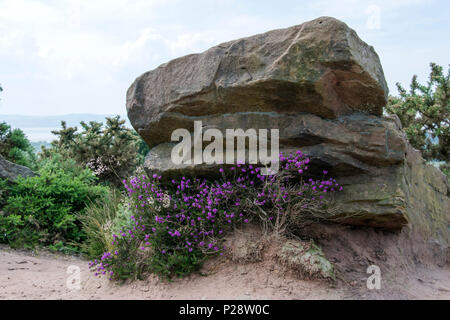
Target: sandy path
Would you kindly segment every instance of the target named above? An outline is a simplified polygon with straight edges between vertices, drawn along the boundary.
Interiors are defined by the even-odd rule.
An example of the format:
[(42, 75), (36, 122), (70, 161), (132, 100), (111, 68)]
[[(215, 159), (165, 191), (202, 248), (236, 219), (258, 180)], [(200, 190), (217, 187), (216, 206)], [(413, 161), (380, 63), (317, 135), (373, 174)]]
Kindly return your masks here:
[[(123, 285), (114, 284), (107, 280), (94, 277), (88, 270), (87, 261), (77, 258), (42, 252), (35, 256), (19, 251), (12, 250), (2, 246), (0, 250), (0, 299), (294, 299), (324, 299), (339, 298), (339, 292), (322, 283), (284, 279), (278, 276), (278, 270), (264, 274), (260, 270), (256, 270), (250, 265), (245, 266), (233, 265), (223, 268), (216, 273), (212, 269), (209, 276), (194, 275), (184, 279), (176, 279), (170, 283), (151, 277), (145, 281), (137, 281)], [(68, 288), (66, 284), (67, 280), (70, 276), (67, 272), (68, 267), (74, 265), (80, 267), (81, 285), (81, 291)]]
[[(308, 299), (403, 298), (450, 299), (450, 274), (448, 270), (440, 270), (432, 273), (425, 271), (415, 279), (389, 284), (389, 289), (376, 292), (367, 290), (360, 283), (355, 287), (345, 287), (331, 288), (329, 284), (320, 282), (298, 280), (285, 275), (275, 267), (268, 270), (266, 266), (222, 264), (214, 272), (214, 265), (208, 266), (209, 276), (196, 275), (183, 279), (177, 279), (169, 284), (152, 277), (145, 281), (137, 281), (123, 285), (114, 284), (105, 279), (95, 278), (88, 270), (86, 261), (78, 258), (59, 255), (43, 252), (36, 254), (12, 250), (0, 245), (0, 299)], [(80, 268), (81, 290), (69, 289), (66, 284), (68, 277), (67, 268), (74, 265)]]

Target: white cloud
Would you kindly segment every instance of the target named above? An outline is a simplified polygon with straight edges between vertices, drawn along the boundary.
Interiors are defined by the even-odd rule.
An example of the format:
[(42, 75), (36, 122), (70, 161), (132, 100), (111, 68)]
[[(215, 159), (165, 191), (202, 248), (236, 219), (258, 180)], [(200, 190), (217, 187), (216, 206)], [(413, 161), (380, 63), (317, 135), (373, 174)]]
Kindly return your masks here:
[[(105, 66), (113, 64), (117, 65), (128, 59), (133, 52), (144, 48), (148, 40), (153, 40), (161, 38), (149, 28), (145, 28), (136, 42), (125, 42), (111, 35), (105, 27), (94, 25), (97, 17), (120, 21), (130, 20), (144, 16), (153, 8), (165, 2), (160, 0), (133, 1), (132, 6), (128, 1), (110, 0), (99, 0), (95, 1), (81, 0), (68, 0), (57, 2), (55, 6), (51, 6), (42, 2), (27, 0), (5, 0), (0, 3), (0, 53), (17, 56), (26, 53), (27, 57), (36, 56), (43, 60), (42, 65), (46, 67), (47, 72), (69, 77), (79, 74), (83, 75), (87, 72), (92, 72), (93, 67), (101, 65)], [(26, 46), (25, 42), (34, 43), (33, 50), (23, 50)]]
[(173, 39), (166, 39), (164, 42), (168, 48), (171, 55), (174, 56), (183, 55), (194, 52), (197, 52), (199, 48), (203, 48), (211, 46), (215, 44), (217, 38), (213, 31), (205, 31), (203, 32), (195, 32), (183, 33), (177, 36)]
[(112, 65), (117, 66), (123, 65), (130, 61), (130, 59), (135, 59), (142, 54), (143, 51), (147, 49), (146, 47), (150, 41), (164, 40), (162, 35), (159, 34), (154, 30), (150, 28), (146, 28), (142, 30), (140, 36), (134, 41), (127, 41), (122, 45), (118, 47), (115, 56), (113, 58)]
[[(61, 113), (61, 102), (73, 112), (123, 113), (125, 92), (136, 76), (176, 57), (205, 50), (214, 45), (227, 41), (277, 28), (290, 26), (323, 15), (334, 16), (343, 20), (356, 30), (362, 39), (375, 46), (382, 59), (397, 59), (402, 55), (409, 55), (404, 45), (395, 48), (397, 52), (393, 54), (393, 42), (405, 41), (403, 35), (415, 31), (425, 33), (423, 24), (431, 24), (441, 19), (443, 27), (428, 33), (427, 41), (431, 36), (443, 34), (449, 20), (440, 13), (446, 11), (439, 8), (440, 3), (424, 6), (429, 0), (380, 0), (320, 0), (312, 2), (304, 2), (296, 0), (280, 0), (275, 6), (273, 1), (182, 0), (0, 0), (0, 81), (5, 88), (2, 96), (0, 113)], [(406, 12), (413, 7), (436, 7), (427, 14), (420, 12), (419, 18), (410, 16)], [(373, 5), (380, 9), (380, 23), (368, 19), (367, 9)], [(402, 80), (392, 71), (397, 63), (388, 60), (385, 65), (390, 67), (386, 74), (397, 80)], [(438, 55), (433, 46), (426, 46), (431, 49), (427, 55)], [(397, 67), (403, 74), (408, 67)], [(441, 41), (441, 48), (449, 48)]]
[(56, 8), (49, 6), (42, 2), (27, 0), (3, 0), (0, 4), (0, 21), (4, 22), (24, 24), (25, 27), (32, 25), (41, 25), (43, 21), (46, 25), (60, 23), (63, 18), (58, 13)]

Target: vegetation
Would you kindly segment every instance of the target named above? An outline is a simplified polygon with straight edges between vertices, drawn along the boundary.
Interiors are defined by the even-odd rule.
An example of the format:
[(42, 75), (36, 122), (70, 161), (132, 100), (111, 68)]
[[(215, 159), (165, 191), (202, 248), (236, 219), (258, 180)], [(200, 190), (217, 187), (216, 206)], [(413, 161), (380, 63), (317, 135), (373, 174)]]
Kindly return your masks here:
[(69, 127), (63, 121), (61, 130), (53, 132), (58, 138), (49, 145), (42, 145), (42, 152), (37, 155), (35, 149), (20, 129), (12, 129), (7, 123), (0, 123), (0, 154), (10, 161), (30, 167), (38, 173), (36, 177), (24, 178), (20, 177), (13, 183), (9, 183), (5, 180), (0, 180), (0, 243), (5, 243), (15, 247), (33, 248), (37, 246), (44, 246), (54, 250), (69, 252), (82, 252), (90, 256), (97, 256), (109, 248), (112, 233), (125, 225), (130, 226), (130, 213), (123, 202), (124, 198), (114, 186), (121, 185), (122, 178), (129, 176), (143, 160), (143, 153), (149, 150), (135, 131), (124, 127), (125, 121), (118, 117), (106, 118), (106, 127), (99, 122), (81, 123), (82, 131)]
[(400, 97), (390, 97), (386, 109), (388, 113), (395, 114), (399, 117), (403, 127), (411, 144), (417, 149), (421, 150), (425, 159), (432, 160), (440, 160), (449, 163), (450, 137), (450, 133), (449, 129), (450, 121), (450, 69), (444, 74), (443, 68), (435, 63), (430, 64), (431, 70), (429, 79), (426, 85), (420, 84), (417, 80), (417, 76), (414, 75), (411, 82), (409, 91), (405, 90), (398, 82), (397, 85)]
[(9, 244), (13, 247), (25, 247), (32, 248), (38, 245), (51, 246), (58, 249), (76, 251), (80, 243), (86, 238), (76, 214), (83, 214), (88, 203), (104, 197), (107, 191), (106, 187), (95, 185), (97, 179), (89, 169), (80, 169), (73, 160), (64, 159), (56, 154), (54, 158), (45, 160), (38, 172), (39, 176), (25, 178), (19, 177), (14, 184), (3, 185), (3, 190), (4, 205), (3, 212), (0, 216), (0, 242)]
[(82, 131), (80, 133), (76, 127), (68, 127), (64, 121), (61, 122), (62, 129), (51, 132), (59, 138), (52, 142), (52, 148), (43, 148), (43, 157), (52, 157), (55, 153), (64, 155), (64, 157), (74, 159), (79, 166), (90, 168), (102, 183), (115, 186), (120, 186), (122, 178), (130, 176), (140, 162), (144, 159), (137, 151), (138, 149), (139, 139), (134, 131), (125, 127), (125, 120), (121, 120), (119, 116), (110, 118), (106, 118), (106, 126), (99, 122), (92, 121), (88, 123), (81, 122)]
[(304, 172), (308, 169), (309, 159), (299, 151), (294, 155), (284, 156), (280, 154), (281, 170), (277, 174), (262, 176), (259, 169), (249, 165), (239, 165), (229, 168), (221, 168), (222, 178), (214, 181), (201, 180), (197, 178), (166, 181), (156, 174), (149, 178), (143, 175), (123, 181), (128, 193), (129, 207), (133, 214), (131, 218), (133, 223), (131, 228), (123, 228), (116, 234), (112, 235), (112, 248), (96, 259), (90, 262), (90, 266), (96, 275), (106, 275), (112, 279), (139, 278), (146, 273), (153, 272), (167, 278), (186, 275), (200, 268), (204, 260), (211, 255), (224, 254), (223, 240), (228, 231), (238, 225), (247, 223), (252, 220), (263, 225), (265, 230), (281, 234), (296, 231), (293, 226), (297, 220), (319, 219), (327, 216), (331, 209), (325, 198), (329, 194), (342, 189), (333, 178), (313, 179), (303, 179)]
[(15, 163), (35, 169), (37, 168), (37, 159), (35, 154), (34, 149), (22, 130), (18, 129), (12, 129), (9, 125), (4, 122), (0, 122), (0, 155), (6, 159)]
[[(33, 147), (22, 130), (18, 129), (12, 129), (11, 126), (4, 122), (0, 122), (0, 155), (6, 159), (20, 165), (26, 166), (32, 169), (37, 169), (37, 159)], [(1, 83), (0, 85), (0, 94), (3, 90)]]
[(120, 191), (116, 189), (110, 189), (106, 198), (102, 198), (95, 202), (90, 202), (87, 206), (85, 212), (77, 216), (82, 225), (87, 238), (82, 245), (82, 250), (89, 258), (95, 258), (102, 255), (103, 252), (112, 250), (113, 234), (118, 234), (122, 228), (133, 228), (133, 222), (131, 218), (132, 214), (126, 202), (126, 198), (122, 195)]
[[(100, 122), (81, 123), (81, 129), (70, 127), (63, 121), (60, 130), (53, 131), (57, 138), (36, 156), (32, 146), (20, 129), (13, 129), (5, 123), (0, 123), (0, 154), (11, 161), (30, 167), (37, 172), (39, 176), (17, 179), (13, 184), (0, 179), (0, 242), (16, 247), (28, 247), (45, 246), (55, 250), (67, 252), (81, 252), (91, 258), (90, 268), (98, 276), (104, 275), (111, 279), (139, 278), (151, 272), (166, 278), (186, 275), (199, 269), (207, 257), (224, 254), (224, 237), (235, 227), (251, 222), (259, 224), (267, 232), (279, 234), (300, 234), (305, 223), (328, 218), (334, 209), (330, 196), (343, 188), (324, 170), (322, 178), (306, 176), (310, 159), (301, 152), (288, 155), (280, 154), (281, 169), (278, 173), (266, 176), (260, 174), (259, 168), (241, 164), (220, 168), (221, 178), (210, 180), (184, 177), (169, 181), (158, 175), (147, 177), (140, 167), (149, 148), (135, 131), (125, 127), (125, 121), (118, 117), (106, 118), (105, 125)], [(432, 63), (430, 78), (426, 85), (420, 85), (414, 75), (409, 92), (397, 84), (400, 97), (390, 97), (386, 111), (399, 116), (405, 131), (413, 146), (421, 150), (426, 159), (444, 161), (443, 171), (449, 173), (449, 73), (444, 75), (443, 68)]]

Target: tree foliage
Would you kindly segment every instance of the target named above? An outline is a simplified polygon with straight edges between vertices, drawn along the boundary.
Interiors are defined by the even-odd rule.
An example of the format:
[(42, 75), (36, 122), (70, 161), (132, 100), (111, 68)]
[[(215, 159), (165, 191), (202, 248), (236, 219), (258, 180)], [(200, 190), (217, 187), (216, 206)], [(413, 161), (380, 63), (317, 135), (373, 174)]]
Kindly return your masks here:
[(77, 127), (68, 127), (66, 122), (62, 121), (60, 130), (52, 131), (58, 138), (52, 142), (52, 149), (43, 149), (43, 156), (47, 157), (56, 152), (64, 155), (65, 157), (74, 159), (81, 166), (90, 168), (102, 183), (103, 182), (115, 185), (120, 185), (123, 178), (128, 177), (134, 170), (141, 159), (138, 153), (138, 138), (131, 129), (125, 127), (125, 120), (121, 120), (119, 116), (106, 118), (106, 125), (100, 122), (92, 121), (88, 123), (82, 122), (80, 124), (82, 129), (79, 133)]
[[(12, 129), (10, 125), (5, 122), (0, 122), (0, 155), (4, 157), (4, 158), (17, 164), (29, 167), (33, 169), (37, 169), (36, 157), (33, 151), (33, 147), (22, 130), (18, 129)], [(0, 92), (4, 91), (0, 83), (0, 85)]]
[(450, 116), (450, 69), (444, 74), (443, 68), (435, 63), (430, 63), (431, 70), (428, 82), (424, 86), (417, 81), (417, 76), (414, 75), (411, 82), (409, 91), (405, 90), (398, 82), (397, 86), (399, 93), (399, 97), (390, 97), (386, 109), (388, 113), (395, 114), (399, 117), (404, 129), (411, 144), (417, 149), (421, 150), (424, 157), (429, 160), (435, 159), (449, 162), (450, 138), (449, 132)]
[(36, 170), (36, 158), (33, 147), (22, 130), (18, 129), (12, 129), (11, 126), (4, 122), (0, 122), (0, 155), (6, 159), (17, 164), (29, 167)]

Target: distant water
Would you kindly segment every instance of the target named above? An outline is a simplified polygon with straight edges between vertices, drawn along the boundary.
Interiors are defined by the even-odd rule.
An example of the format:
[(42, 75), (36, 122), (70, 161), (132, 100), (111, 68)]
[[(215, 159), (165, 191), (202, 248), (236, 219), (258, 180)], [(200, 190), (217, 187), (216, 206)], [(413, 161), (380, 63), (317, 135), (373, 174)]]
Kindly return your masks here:
[[(69, 115), (51, 116), (35, 116), (13, 115), (0, 115), (0, 122), (6, 122), (13, 128), (19, 128), (27, 135), (28, 139), (32, 142), (45, 141), (49, 142), (55, 139), (55, 136), (50, 132), (52, 131), (61, 129), (61, 120), (65, 120), (68, 126), (80, 128), (80, 122), (83, 121), (85, 122), (94, 121), (106, 123), (105, 117), (115, 116), (113, 115), (83, 114), (67, 114)], [(121, 115), (121, 119), (126, 119), (126, 126), (131, 128), (128, 118), (124, 115)]]
[[(20, 129), (25, 133), (29, 140), (33, 142), (44, 141), (50, 142), (56, 138), (51, 132), (52, 131), (57, 130), (60, 128), (58, 127), (21, 127)], [(16, 126), (13, 127), (16, 128)]]

